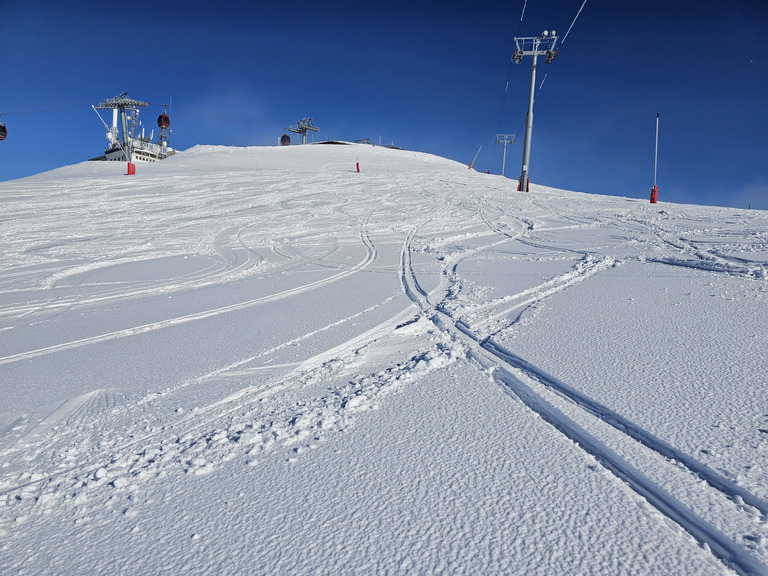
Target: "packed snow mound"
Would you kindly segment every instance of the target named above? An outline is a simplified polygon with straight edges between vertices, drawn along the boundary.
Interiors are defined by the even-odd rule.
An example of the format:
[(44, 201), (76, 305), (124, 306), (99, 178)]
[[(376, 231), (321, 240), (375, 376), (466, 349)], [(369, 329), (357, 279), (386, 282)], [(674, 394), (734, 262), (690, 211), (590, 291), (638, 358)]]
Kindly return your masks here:
[(356, 143), (319, 143), (298, 146), (252, 147), (239, 147), (199, 145), (169, 159), (168, 169), (191, 169), (198, 165), (209, 165), (225, 170), (246, 170), (256, 168), (264, 170), (292, 170), (301, 172), (336, 171), (356, 172), (358, 162), (361, 172), (372, 174), (389, 173), (393, 174), (425, 169), (459, 170), (468, 168), (460, 163), (431, 154)]
[[(226, 172), (240, 172), (256, 170), (286, 170), (295, 173), (338, 172), (355, 173), (359, 167), (361, 174), (396, 174), (424, 170), (439, 170), (447, 173), (467, 171), (467, 166), (432, 154), (357, 143), (317, 143), (298, 146), (259, 146), (243, 147), (212, 145), (198, 145), (156, 163), (136, 163), (138, 177), (150, 174), (166, 175), (175, 174), (182, 175), (203, 171)], [(125, 172), (126, 163), (89, 161), (56, 169), (30, 178), (46, 177), (75, 178), (102, 174), (109, 175)]]
[(768, 560), (768, 399), (765, 351), (768, 347), (768, 212), (679, 205), (560, 191), (534, 185), (531, 193), (518, 193), (515, 180), (474, 172), (461, 164), (423, 153), (361, 145), (314, 145), (283, 147), (198, 146), (125, 176), (125, 163), (89, 162), (2, 184), (0, 214), (0, 567), (12, 574), (258, 573), (263, 574), (765, 574)]

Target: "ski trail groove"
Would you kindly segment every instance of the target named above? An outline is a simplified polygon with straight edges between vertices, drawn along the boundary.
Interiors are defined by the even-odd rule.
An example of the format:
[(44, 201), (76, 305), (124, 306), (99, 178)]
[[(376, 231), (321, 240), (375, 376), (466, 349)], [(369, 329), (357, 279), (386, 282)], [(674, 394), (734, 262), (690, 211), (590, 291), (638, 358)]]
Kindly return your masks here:
[(707, 545), (714, 555), (739, 574), (746, 575), (768, 575), (768, 567), (759, 562), (745, 549), (700, 517), (679, 501), (557, 409), (543, 399), (529, 387), (506, 370), (497, 366), (491, 370), (494, 378), (506, 391), (518, 398), (528, 407), (584, 450), (596, 458), (599, 463), (646, 500), (665, 516), (683, 528), (699, 542)]
[[(53, 508), (65, 505), (82, 513), (89, 500), (119, 502), (125, 516), (133, 513), (133, 499), (145, 481), (171, 474), (210, 474), (235, 458), (244, 459), (247, 466), (257, 466), (263, 458), (277, 456), (293, 463), (301, 453), (314, 448), (330, 434), (338, 433), (351, 425), (356, 414), (372, 409), (381, 398), (430, 370), (452, 361), (452, 355), (440, 344), (419, 350), (405, 361), (376, 372), (358, 374), (353, 370), (359, 358), (380, 339), (387, 339), (400, 330), (406, 339), (413, 330), (428, 330), (431, 325), (424, 319), (419, 327), (409, 306), (370, 329), (329, 350), (319, 353), (266, 385), (252, 386), (190, 412), (147, 433), (133, 436), (142, 422), (134, 422), (129, 429), (111, 431), (109, 437), (100, 436), (96, 439), (81, 438), (83, 432), (87, 433), (91, 426), (77, 426), (75, 438), (64, 438), (52, 430), (39, 439), (40, 451), (27, 461), (22, 474), (9, 470), (0, 479), (0, 496), (7, 496), (6, 504), (20, 510), (21, 517), (50, 513)], [(327, 380), (331, 375), (340, 380), (341, 384), (318, 394), (314, 393), (289, 406), (282, 402), (263, 404), (264, 400), (276, 394), (293, 392)], [(29, 462), (42, 463), (42, 457), (59, 465), (52, 471), (30, 466)], [(83, 404), (88, 398), (77, 398), (72, 404)], [(66, 456), (74, 451), (74, 458)]]
[(489, 315), (483, 320), (472, 324), (472, 329), (481, 333), (485, 327), (492, 327), (491, 335), (500, 331), (491, 325), (515, 311), (533, 304), (583, 281), (597, 273), (607, 269), (616, 264), (615, 260), (609, 257), (604, 258), (589, 254), (585, 254), (583, 258), (574, 269), (560, 276), (551, 279), (538, 286), (523, 291), (514, 295), (476, 307), (470, 310), (472, 314), (510, 302), (513, 304)]
[[(755, 508), (763, 514), (768, 516), (768, 503), (694, 458), (688, 455), (602, 404), (581, 393), (490, 340), (485, 340), (479, 344), (486, 350), (509, 365), (522, 371), (563, 397), (572, 401), (581, 408), (623, 433), (663, 456), (679, 463), (717, 490), (721, 492), (734, 502), (738, 497), (746, 504)], [(464, 327), (457, 323), (458, 328), (474, 339)]]
[[(382, 373), (354, 377), (347, 384), (301, 403), (302, 409), (279, 410), (260, 404), (266, 398), (306, 386), (333, 373), (344, 373), (357, 362), (358, 355), (379, 340), (401, 330), (405, 333), (426, 328), (413, 328), (413, 311), (408, 306), (372, 328), (290, 367), (289, 371), (265, 383), (249, 386), (181, 415), (176, 419), (142, 432), (142, 419), (134, 420), (128, 428), (111, 430), (97, 439), (98, 449), (81, 449), (94, 441), (79, 437), (89, 433), (90, 425), (73, 428), (76, 437), (66, 438), (49, 426), (32, 431), (26, 438), (35, 442), (37, 450), (30, 462), (59, 462), (56, 470), (40, 471), (20, 476), (15, 482), (8, 477), (15, 472), (8, 469), (5, 478), (0, 477), (0, 496), (16, 494), (19, 503), (36, 493), (38, 510), (46, 510), (51, 501), (71, 498), (72, 490), (84, 493), (90, 483), (95, 486), (107, 483), (118, 491), (153, 474), (184, 468), (186, 473), (205, 474), (239, 454), (247, 454), (254, 463), (253, 454), (269, 451), (274, 444), (290, 447), (298, 454), (304, 449), (301, 443), (312, 442), (312, 437), (348, 425), (351, 415), (366, 409), (381, 394), (408, 381), (412, 372), (423, 372), (423, 366), (442, 365), (444, 353), (439, 346), (427, 351), (420, 350), (410, 359)], [(96, 391), (66, 402), (49, 420), (57, 422), (100, 392)], [(368, 260), (374, 260), (378, 251), (363, 226), (361, 237), (368, 250)], [(212, 379), (253, 360), (257, 355), (208, 374)], [(362, 315), (363, 311), (282, 345), (283, 346)], [(72, 447), (75, 456), (62, 463), (60, 454), (69, 452)], [(160, 397), (163, 393), (143, 398), (135, 407)]]
[(243, 310), (255, 306), (293, 296), (330, 284), (356, 273), (370, 266), (377, 257), (377, 251), (363, 226), (360, 232), (362, 242), (366, 249), (366, 256), (354, 266), (331, 276), (298, 287), (292, 288), (273, 294), (247, 301), (155, 322), (68, 342), (16, 354), (0, 358), (0, 365), (8, 364), (62, 351), (78, 348), (89, 345), (137, 335), (208, 318), (227, 313)]
[[(439, 309), (431, 306), (424, 292), (420, 290), (410, 258), (414, 230), (407, 237), (401, 252), (400, 276), (404, 292), (431, 322), (440, 330), (463, 340), (469, 346), (469, 355), (488, 371), (505, 392), (519, 399), (529, 408), (582, 449), (597, 459), (601, 465), (646, 500), (663, 515), (681, 527), (709, 550), (726, 565), (744, 576), (768, 575), (768, 567), (757, 560), (742, 546), (705, 520), (566, 415), (551, 404), (508, 370), (505, 365), (533, 374), (555, 386), (544, 373), (485, 339), (479, 339), (471, 333), (468, 327)], [(656, 437), (603, 406), (582, 395), (574, 395), (579, 406), (598, 417), (654, 451), (691, 467), (712, 486), (732, 498), (745, 496), (761, 510), (765, 510), (765, 502), (745, 491), (707, 467), (686, 456)], [(560, 382), (562, 390), (571, 389)], [(632, 431), (625, 433), (624, 426)]]

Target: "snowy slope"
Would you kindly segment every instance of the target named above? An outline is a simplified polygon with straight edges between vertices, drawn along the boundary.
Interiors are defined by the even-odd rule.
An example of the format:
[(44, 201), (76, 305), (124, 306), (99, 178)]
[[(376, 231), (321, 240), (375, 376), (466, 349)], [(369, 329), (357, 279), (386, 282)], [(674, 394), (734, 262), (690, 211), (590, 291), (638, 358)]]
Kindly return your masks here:
[(768, 306), (768, 212), (662, 204), (534, 187), (530, 194), (515, 192), (515, 182), (426, 154), (360, 145), (313, 145), (281, 148), (196, 147), (127, 177), (123, 163), (84, 163), (0, 185), (0, 565), (4, 574), (768, 574)]

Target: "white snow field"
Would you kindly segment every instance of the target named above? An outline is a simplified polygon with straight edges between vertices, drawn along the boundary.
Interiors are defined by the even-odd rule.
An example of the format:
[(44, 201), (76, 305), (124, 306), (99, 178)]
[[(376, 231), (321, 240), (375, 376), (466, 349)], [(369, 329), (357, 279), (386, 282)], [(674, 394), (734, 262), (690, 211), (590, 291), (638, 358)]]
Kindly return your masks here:
[(275, 574), (542, 574), (768, 574), (768, 213), (583, 194), (534, 186), (531, 193), (516, 192), (516, 182), (427, 154), (362, 145), (317, 144), (280, 148), (199, 146), (126, 176), (126, 164), (87, 162), (0, 184), (0, 570), (1, 574)]

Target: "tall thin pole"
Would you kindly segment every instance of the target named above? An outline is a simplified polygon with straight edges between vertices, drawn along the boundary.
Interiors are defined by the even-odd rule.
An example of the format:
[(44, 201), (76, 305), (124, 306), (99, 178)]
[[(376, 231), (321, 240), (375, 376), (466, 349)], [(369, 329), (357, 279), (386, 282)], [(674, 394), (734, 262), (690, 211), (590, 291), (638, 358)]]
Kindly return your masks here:
[(658, 135), (659, 119), (659, 115), (657, 112), (656, 129), (655, 158), (654, 161), (654, 183), (651, 190), (650, 203), (655, 204), (657, 203), (658, 191), (658, 187), (656, 183), (657, 177), (657, 169), (658, 147)]
[(533, 108), (536, 88), (535, 84), (537, 60), (538, 55), (545, 56), (545, 63), (550, 64), (557, 55), (556, 43), (558, 39), (554, 30), (550, 32), (545, 30), (540, 37), (515, 37), (516, 48), (511, 61), (520, 64), (524, 56), (532, 56), (528, 109), (526, 119), (521, 175), (519, 181), (518, 190), (529, 192), (529, 167), (531, 147), (531, 141), (533, 122)]
[(505, 168), (506, 150), (507, 140), (504, 140), (503, 145), (503, 149), (502, 166), (501, 175), (504, 176), (505, 172)]
[(519, 183), (519, 190), (528, 192), (530, 150), (533, 122), (533, 107), (535, 95), (535, 82), (537, 58), (537, 47), (534, 45), (534, 51), (532, 55), (532, 63), (530, 83), (528, 109), (526, 117), (526, 123), (524, 139), (521, 175)]
[(659, 120), (659, 115), (657, 112), (656, 127), (655, 153), (654, 168), (654, 179), (653, 183), (655, 188), (657, 182), (657, 170), (658, 148), (658, 142)]
[(515, 134), (496, 134), (496, 144), (503, 143), (503, 151), (502, 162), (501, 175), (505, 176), (506, 151), (507, 144), (515, 144)]
[(120, 113), (122, 133), (123, 143), (123, 149), (126, 159), (129, 163), (132, 162), (132, 148), (133, 144), (131, 140), (128, 135), (126, 114), (126, 110), (125, 106), (120, 106), (119, 109)]
[(468, 169), (470, 169), (473, 167), (474, 163), (480, 152), (483, 146), (484, 145), (481, 145), (478, 150), (475, 156), (470, 164), (469, 163)]

